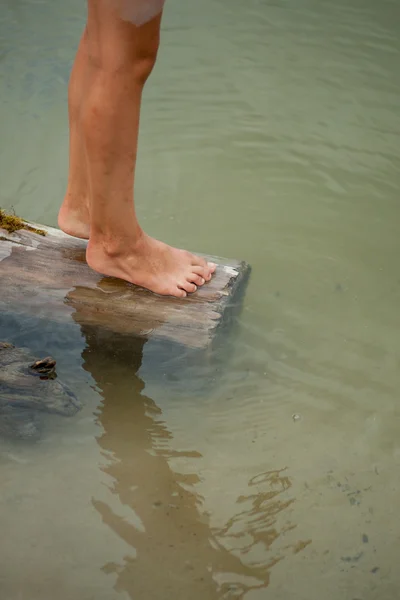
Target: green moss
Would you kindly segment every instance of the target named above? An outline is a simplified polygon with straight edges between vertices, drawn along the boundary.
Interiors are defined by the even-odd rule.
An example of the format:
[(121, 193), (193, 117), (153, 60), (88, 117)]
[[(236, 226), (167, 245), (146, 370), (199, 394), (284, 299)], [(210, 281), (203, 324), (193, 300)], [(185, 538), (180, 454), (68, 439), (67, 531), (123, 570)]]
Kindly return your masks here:
[(32, 227), (25, 221), (19, 217), (13, 215), (7, 214), (4, 210), (0, 209), (0, 229), (3, 229), (9, 233), (13, 233), (19, 230), (24, 229), (32, 232), (39, 235), (44, 236), (46, 235), (46, 231)]
[(44, 230), (35, 228), (26, 224), (25, 227), (25, 229), (43, 237), (47, 235), (47, 232)]

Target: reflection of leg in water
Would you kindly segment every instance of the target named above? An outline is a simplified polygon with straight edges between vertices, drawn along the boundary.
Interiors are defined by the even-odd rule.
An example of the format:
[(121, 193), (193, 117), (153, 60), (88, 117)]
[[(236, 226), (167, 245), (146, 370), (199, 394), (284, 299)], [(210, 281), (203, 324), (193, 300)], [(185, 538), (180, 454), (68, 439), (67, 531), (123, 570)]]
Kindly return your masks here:
[[(134, 345), (131, 340), (116, 336), (103, 339), (87, 328), (81, 327), (89, 345), (83, 353), (84, 368), (90, 372), (96, 381), (103, 399), (99, 420), (104, 431), (97, 441), (110, 459), (104, 470), (113, 480), (113, 491), (117, 494), (122, 505), (131, 509), (134, 516), (139, 517), (142, 526), (137, 528), (115, 512), (104, 502), (95, 500), (94, 505), (105, 523), (132, 548), (132, 557), (126, 556), (123, 565), (107, 564), (103, 569), (117, 574), (116, 588), (129, 594), (132, 599), (143, 598), (185, 600), (189, 599), (210, 600), (226, 598), (243, 598), (246, 591), (268, 585), (268, 569), (243, 565), (240, 559), (219, 544), (205, 517), (201, 512), (201, 499), (193, 489), (198, 479), (196, 474), (185, 476), (175, 473), (169, 465), (169, 458), (177, 455), (167, 448), (171, 435), (160, 417), (160, 410), (150, 398), (142, 394), (144, 384), (136, 374), (141, 364), (143, 340)], [(245, 583), (230, 590), (226, 583), (221, 585), (219, 579)], [(185, 457), (185, 451), (179, 455)]]

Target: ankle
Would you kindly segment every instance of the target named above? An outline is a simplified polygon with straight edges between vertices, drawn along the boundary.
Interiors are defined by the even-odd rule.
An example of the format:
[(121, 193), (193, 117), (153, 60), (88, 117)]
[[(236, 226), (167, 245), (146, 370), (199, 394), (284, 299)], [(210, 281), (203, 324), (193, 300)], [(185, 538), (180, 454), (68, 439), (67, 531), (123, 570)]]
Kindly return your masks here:
[(68, 188), (65, 194), (63, 201), (63, 206), (68, 208), (77, 212), (88, 212), (89, 208), (89, 195), (81, 190), (79, 192), (73, 191)]
[(93, 228), (92, 229), (90, 240), (90, 246), (98, 248), (111, 259), (124, 255), (137, 252), (139, 248), (143, 245), (146, 235), (138, 225), (126, 231), (113, 231), (109, 229), (100, 230)]

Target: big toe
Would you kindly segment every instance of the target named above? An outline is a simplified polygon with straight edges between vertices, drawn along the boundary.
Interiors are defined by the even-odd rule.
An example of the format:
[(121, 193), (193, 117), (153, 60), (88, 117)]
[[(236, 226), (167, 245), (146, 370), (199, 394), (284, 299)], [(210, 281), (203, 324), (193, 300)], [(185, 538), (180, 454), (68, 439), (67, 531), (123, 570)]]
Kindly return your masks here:
[[(191, 255), (191, 263), (193, 268), (196, 269), (197, 274), (201, 275), (208, 282), (212, 275), (216, 270), (217, 265), (213, 262), (209, 262), (205, 259), (195, 255)], [(203, 272), (198, 271), (199, 268), (203, 269)]]
[(211, 280), (212, 274), (207, 266), (193, 266), (192, 269), (192, 273), (202, 278), (206, 281), (207, 281)]

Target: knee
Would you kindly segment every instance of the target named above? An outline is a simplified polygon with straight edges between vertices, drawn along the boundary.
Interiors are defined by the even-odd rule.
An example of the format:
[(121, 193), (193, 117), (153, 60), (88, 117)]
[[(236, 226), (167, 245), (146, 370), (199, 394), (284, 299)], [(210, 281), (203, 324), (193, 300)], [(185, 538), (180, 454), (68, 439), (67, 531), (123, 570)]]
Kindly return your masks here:
[(150, 75), (156, 62), (159, 46), (159, 34), (145, 39), (140, 39), (140, 35), (137, 43), (133, 59), (131, 64), (135, 78), (144, 84), (147, 79)]
[(104, 43), (98, 43), (98, 39), (91, 45), (89, 55), (90, 62), (97, 69), (113, 74), (130, 72), (133, 77), (140, 83), (144, 84), (154, 68), (159, 48), (159, 32), (155, 32), (151, 35), (143, 35), (142, 28), (136, 28), (130, 37), (121, 37), (108, 40)]

